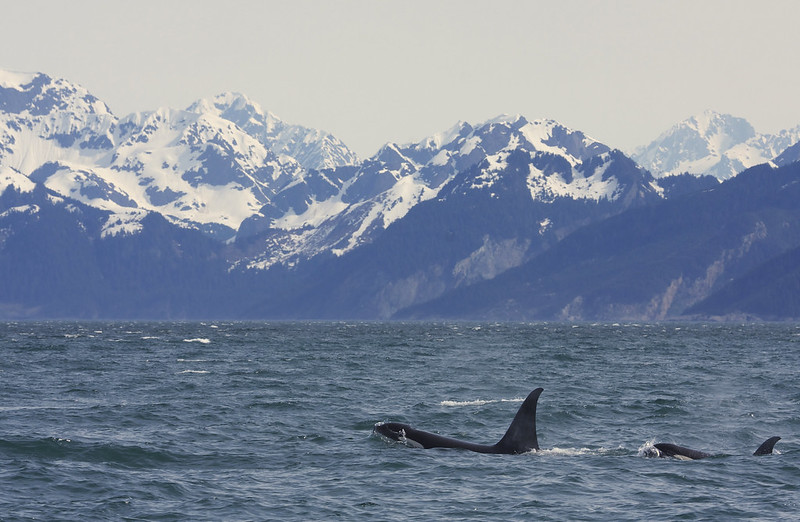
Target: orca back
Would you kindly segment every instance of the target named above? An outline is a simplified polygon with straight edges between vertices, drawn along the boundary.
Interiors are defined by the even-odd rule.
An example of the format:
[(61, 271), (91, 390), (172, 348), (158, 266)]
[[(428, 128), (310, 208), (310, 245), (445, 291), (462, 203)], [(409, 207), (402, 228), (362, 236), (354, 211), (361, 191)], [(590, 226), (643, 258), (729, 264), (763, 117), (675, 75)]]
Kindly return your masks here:
[(659, 456), (673, 457), (694, 460), (698, 460), (712, 456), (712, 455), (704, 452), (668, 443), (658, 443), (653, 446), (660, 452)]

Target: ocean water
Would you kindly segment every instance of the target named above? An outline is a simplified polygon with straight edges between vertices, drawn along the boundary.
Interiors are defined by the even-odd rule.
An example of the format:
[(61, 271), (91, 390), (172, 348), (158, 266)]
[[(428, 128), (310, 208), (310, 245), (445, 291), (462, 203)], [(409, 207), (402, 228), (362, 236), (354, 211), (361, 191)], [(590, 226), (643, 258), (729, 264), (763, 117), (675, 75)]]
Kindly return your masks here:
[[(689, 324), (237, 323), (21, 322), (0, 325), (0, 520), (237, 520), (382, 519), (608, 520), (799, 519), (800, 503), (800, 324)], [(450, 449), (417, 449), (374, 435), (372, 426), (381, 421), (404, 421), (419, 429), (480, 443), (494, 443), (503, 435), (523, 398), (539, 385), (544, 388), (537, 413), (540, 451), (522, 455), (485, 455)], [(698, 462), (647, 457), (653, 442), (670, 442), (716, 454)], [(782, 436), (773, 455), (752, 457), (757, 446), (772, 434)]]

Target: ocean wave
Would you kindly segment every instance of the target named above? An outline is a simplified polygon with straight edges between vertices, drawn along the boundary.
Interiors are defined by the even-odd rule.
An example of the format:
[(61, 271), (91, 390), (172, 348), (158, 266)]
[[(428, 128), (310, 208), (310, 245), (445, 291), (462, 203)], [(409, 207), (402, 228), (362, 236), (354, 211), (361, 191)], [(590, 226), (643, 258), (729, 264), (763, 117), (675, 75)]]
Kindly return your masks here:
[(169, 452), (151, 449), (135, 445), (125, 445), (113, 443), (96, 443), (76, 441), (68, 438), (48, 437), (36, 439), (21, 438), (17, 439), (0, 439), (0, 453), (8, 456), (47, 460), (72, 460), (84, 462), (101, 462), (139, 468), (157, 467), (166, 462), (175, 462), (180, 456)]
[(185, 339), (182, 341), (189, 343), (195, 343), (207, 344), (211, 343), (211, 340), (207, 338), (193, 338), (191, 339)]
[(542, 455), (567, 456), (601, 455), (606, 453), (606, 450), (602, 449), (578, 448), (566, 448), (552, 447), (554, 448), (549, 448), (537, 450), (535, 453)]
[(453, 407), (480, 406), (488, 404), (509, 402), (520, 403), (524, 401), (524, 398), (514, 398), (512, 399), (503, 399), (481, 400), (482, 399), (467, 401), (458, 401), (446, 400), (439, 403), (442, 406)]

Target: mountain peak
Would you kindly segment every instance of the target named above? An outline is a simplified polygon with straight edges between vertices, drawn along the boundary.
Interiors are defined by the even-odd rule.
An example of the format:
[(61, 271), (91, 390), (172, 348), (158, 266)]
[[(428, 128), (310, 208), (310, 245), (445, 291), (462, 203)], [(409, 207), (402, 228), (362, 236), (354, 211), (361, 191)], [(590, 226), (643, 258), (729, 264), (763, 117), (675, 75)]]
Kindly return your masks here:
[(404, 148), (408, 148), (437, 150), (450, 143), (459, 137), (470, 133), (474, 129), (471, 125), (465, 121), (459, 120), (455, 125), (446, 130), (427, 137), (416, 143), (408, 143), (403, 145)]
[(501, 124), (514, 125), (521, 122), (524, 125), (528, 121), (520, 114), (508, 114), (504, 113), (499, 115), (484, 122), (481, 125)]
[(33, 73), (14, 71), (4, 69), (0, 69), (0, 88), (7, 89), (20, 90), (18, 91), (24, 90), (24, 87), (30, 85), (36, 77), (41, 75), (41, 73)]
[(756, 132), (750, 123), (743, 118), (717, 112), (713, 110), (707, 109), (702, 113), (691, 117), (678, 125), (679, 129), (683, 125), (694, 130), (713, 147), (712, 152), (721, 153), (735, 145), (755, 136)]
[(764, 149), (763, 144), (755, 143), (759, 135), (746, 119), (708, 109), (674, 125), (648, 145), (634, 153), (634, 160), (657, 176), (672, 175), (686, 172), (697, 175), (709, 174), (723, 180), (750, 166), (770, 159), (775, 156)]
[(278, 155), (290, 156), (298, 161), (304, 168), (317, 170), (355, 164), (358, 160), (357, 156), (335, 137), (325, 132), (296, 125), (285, 123), (272, 112), (264, 110), (260, 105), (243, 94), (235, 92), (224, 92), (213, 97), (198, 100), (187, 109), (192, 112), (210, 113), (232, 122), (257, 139), (266, 147)]
[(190, 112), (211, 113), (233, 122), (248, 130), (246, 127), (259, 128), (269, 133), (285, 124), (274, 113), (264, 110), (261, 105), (240, 92), (223, 92), (211, 98), (203, 98), (196, 101), (186, 110)]
[(84, 87), (59, 78), (53, 78), (43, 73), (29, 73), (10, 71), (0, 69), (0, 111), (11, 114), (27, 113), (35, 117), (48, 115), (52, 113), (89, 114), (103, 117), (110, 116), (111, 112), (107, 105), (88, 92)]

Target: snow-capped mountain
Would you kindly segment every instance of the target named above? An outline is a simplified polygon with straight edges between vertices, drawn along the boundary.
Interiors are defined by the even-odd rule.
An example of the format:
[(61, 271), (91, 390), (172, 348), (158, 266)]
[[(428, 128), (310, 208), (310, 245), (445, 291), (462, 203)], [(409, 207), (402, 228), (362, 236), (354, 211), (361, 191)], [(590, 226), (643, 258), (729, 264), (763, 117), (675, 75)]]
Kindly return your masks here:
[(340, 140), (326, 132), (297, 125), (286, 124), (271, 112), (263, 110), (259, 104), (238, 93), (223, 93), (212, 98), (199, 100), (189, 107), (189, 111), (207, 114), (214, 114), (232, 122), (259, 141), (267, 148), (277, 154), (292, 157), (306, 169), (320, 170), (356, 164), (359, 158)]
[(107, 160), (112, 151), (117, 119), (110, 111), (106, 105), (83, 88), (61, 79), (53, 79), (43, 74), (31, 74), (0, 71), (0, 166), (11, 168), (24, 174), (29, 174), (46, 162), (65, 161), (93, 164)]
[(0, 72), (0, 166), (3, 183), (27, 190), (36, 182), (60, 195), (109, 212), (104, 234), (138, 232), (142, 218), (154, 211), (176, 224), (203, 231), (223, 240), (238, 237), (243, 256), (238, 265), (265, 268), (278, 263), (291, 264), (327, 251), (339, 256), (369, 242), (421, 202), (434, 198), (454, 176), (482, 163), (482, 177), (472, 188), (486, 187), (512, 151), (536, 152), (534, 174), (529, 175), (529, 189), (532, 199), (551, 200), (558, 197), (601, 199), (615, 197), (616, 178), (604, 176), (604, 155), (612, 149), (548, 119), (529, 121), (520, 116), (502, 116), (474, 126), (462, 121), (446, 131), (407, 145), (389, 143), (361, 163), (345, 145), (329, 134), (285, 123), (241, 94), (224, 94), (195, 102), (185, 110), (163, 108), (119, 118), (84, 88), (46, 75)]
[[(462, 191), (488, 190), (507, 168), (509, 155), (523, 153), (527, 158), (525, 181), (530, 201), (552, 202), (560, 198), (596, 201), (614, 201), (622, 197), (636, 198), (638, 193), (631, 190), (631, 180), (615, 174), (609, 165), (619, 162), (621, 154), (579, 132), (567, 128), (551, 120), (528, 120), (518, 115), (499, 117), (475, 126), (461, 122), (449, 130), (408, 145), (388, 144), (356, 169), (348, 168), (325, 171), (329, 197), (304, 199), (291, 206), (281, 217), (270, 213), (275, 206), (265, 206), (260, 215), (248, 219), (242, 226), (252, 235), (261, 234), (261, 247), (248, 240), (248, 253), (241, 262), (247, 266), (265, 268), (277, 263), (289, 263), (326, 251), (341, 255), (372, 241), (393, 223), (401, 219), (414, 207), (437, 196), (446, 185), (456, 183)], [(658, 187), (647, 181), (642, 190), (657, 193)], [(555, 217), (544, 221), (552, 227), (559, 220)], [(286, 191), (281, 191), (273, 201), (279, 200)]]
[[(119, 118), (82, 87), (41, 74), (0, 73), (0, 191), (9, 184), (27, 191), (37, 182), (57, 194), (108, 212), (103, 234), (132, 233), (141, 229), (141, 219), (154, 211), (179, 226), (197, 229), (224, 241), (236, 238), (234, 264), (241, 267), (268, 268), (277, 264), (292, 265), (325, 252), (340, 256), (376, 240), (389, 226), (403, 219), (413, 207), (451, 192), (491, 191), (510, 175), (520, 177), (529, 200), (549, 204), (563, 199), (628, 205), (643, 197), (657, 197), (662, 190), (652, 179), (628, 164), (621, 152), (554, 121), (504, 115), (479, 124), (460, 122), (445, 131), (409, 144), (386, 143), (374, 156), (361, 161), (341, 142), (327, 133), (285, 123), (243, 95), (230, 93), (199, 100), (185, 110), (163, 108)], [(694, 152), (693, 161), (707, 161), (708, 154), (761, 144), (747, 122), (708, 113), (672, 132), (673, 143)], [(555, 214), (541, 216), (542, 227), (564, 232), (574, 227)], [(679, 160), (656, 147), (653, 158), (660, 165)], [(516, 167), (508, 167), (513, 155)]]
[(699, 115), (693, 116), (677, 124), (662, 134), (648, 145), (637, 150), (632, 156), (639, 164), (648, 169), (657, 177), (684, 173), (712, 175), (723, 181), (752, 166), (771, 161), (787, 148), (800, 140), (800, 126), (774, 135), (757, 133), (750, 123), (744, 119), (708, 110)]
[[(110, 212), (106, 233), (133, 232), (139, 229), (139, 222), (149, 212), (158, 212), (173, 222), (200, 229), (224, 239), (231, 238), (245, 219), (258, 212), (279, 191), (308, 176), (304, 167), (289, 154), (269, 148), (270, 143), (284, 148), (293, 143), (289, 136), (302, 136), (302, 143), (296, 145), (323, 163), (350, 160), (349, 151), (332, 136), (285, 124), (261, 111), (253, 112), (252, 121), (262, 114), (272, 130), (260, 140), (222, 114), (231, 116), (244, 101), (244, 97), (217, 97), (230, 102), (230, 110), (223, 111), (220, 104), (196, 103), (188, 110), (163, 109), (135, 114), (119, 119), (102, 103), (81, 87), (43, 74), (24, 74), (1, 71), (0, 76), (0, 154), (1, 190), (10, 184), (29, 189), (21, 175), (62, 195)], [(336, 153), (323, 156), (329, 149)]]
[[(349, 317), (389, 318), (401, 309), (433, 299), (452, 289), (490, 280), (542, 254), (578, 228), (638, 206), (662, 200), (661, 192), (653, 177), (624, 154), (549, 120), (530, 121), (518, 116), (498, 118), (476, 126), (461, 125), (455, 130), (408, 146), (386, 146), (375, 163), (382, 181), (389, 184), (396, 174), (399, 179), (389, 189), (351, 209), (363, 209), (368, 218), (346, 223), (335, 219), (342, 228), (351, 225), (359, 230), (342, 237), (361, 238), (364, 242), (356, 248), (344, 242), (345, 254), (311, 264), (297, 290), (257, 309), (257, 314), (278, 317), (335, 318), (347, 309)], [(405, 210), (406, 200), (397, 197), (402, 188), (416, 187), (424, 199)], [(469, 156), (474, 163), (445, 178), (449, 162), (463, 162)], [(440, 174), (438, 185), (425, 185), (425, 174)], [(391, 211), (400, 206), (402, 217), (395, 219)], [(352, 188), (358, 183), (358, 176), (345, 183)], [(376, 190), (374, 185), (364, 184), (363, 190)], [(376, 234), (388, 220), (391, 224)], [(386, 204), (396, 200), (396, 208)], [(426, 162), (422, 166), (411, 158)]]

